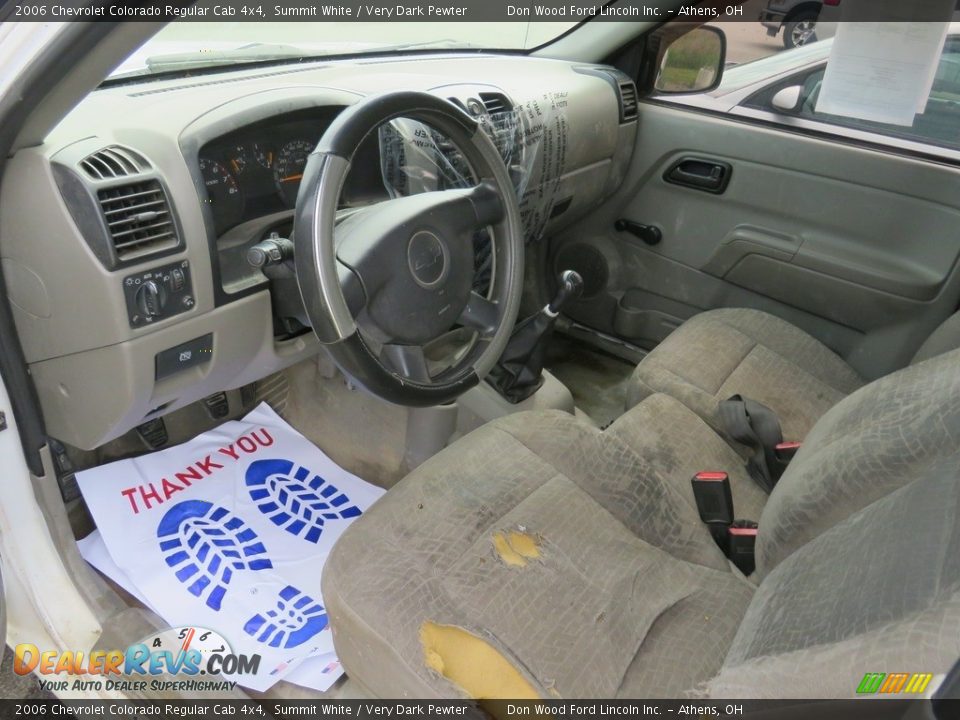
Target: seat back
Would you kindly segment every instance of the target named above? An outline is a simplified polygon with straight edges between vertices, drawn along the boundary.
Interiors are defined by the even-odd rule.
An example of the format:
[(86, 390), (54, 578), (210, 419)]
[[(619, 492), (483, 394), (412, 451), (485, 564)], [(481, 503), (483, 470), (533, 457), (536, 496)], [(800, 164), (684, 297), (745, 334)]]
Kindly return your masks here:
[(911, 364), (915, 364), (947, 352), (960, 348), (960, 311), (951, 316), (935, 329), (914, 355)]
[(867, 689), (875, 693), (884, 680), (865, 682), (867, 673), (894, 677), (886, 689), (906, 691), (905, 697), (936, 684), (936, 676), (947, 673), (960, 654), (960, 466), (948, 468), (933, 465), (920, 469), (909, 483), (864, 507), (795, 551), (763, 579), (748, 608), (718, 676), (709, 682), (709, 693), (716, 697), (853, 697)]
[(913, 365), (865, 386), (836, 405), (815, 425), (770, 497), (760, 519), (756, 552), (760, 583), (717, 677), (707, 684), (711, 695), (726, 697), (853, 697), (866, 673), (946, 673), (960, 654), (960, 475), (960, 351), (953, 351)]
[(801, 547), (860, 510), (901, 487), (931, 473), (955, 472), (960, 458), (960, 351), (953, 351), (908, 367), (867, 385), (838, 403), (817, 422), (769, 498), (759, 521), (760, 531), (756, 550), (758, 577), (764, 577)]

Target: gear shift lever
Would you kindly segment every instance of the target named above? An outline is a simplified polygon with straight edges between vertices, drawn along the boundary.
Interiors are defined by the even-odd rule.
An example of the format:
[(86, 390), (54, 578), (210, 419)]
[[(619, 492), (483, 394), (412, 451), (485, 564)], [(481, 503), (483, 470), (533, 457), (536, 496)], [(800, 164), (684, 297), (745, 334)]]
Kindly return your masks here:
[(581, 276), (575, 270), (565, 270), (560, 274), (558, 290), (554, 298), (543, 310), (548, 314), (555, 317), (568, 302), (569, 300), (579, 298), (583, 291), (584, 284)]
[(558, 316), (564, 305), (581, 295), (583, 288), (583, 281), (580, 275), (571, 269), (561, 272), (558, 282), (558, 290), (553, 300), (540, 311), (518, 323), (498, 363), (490, 373), (489, 381), (509, 402), (518, 403), (533, 395), (542, 384), (542, 373), (546, 347), (555, 325)]

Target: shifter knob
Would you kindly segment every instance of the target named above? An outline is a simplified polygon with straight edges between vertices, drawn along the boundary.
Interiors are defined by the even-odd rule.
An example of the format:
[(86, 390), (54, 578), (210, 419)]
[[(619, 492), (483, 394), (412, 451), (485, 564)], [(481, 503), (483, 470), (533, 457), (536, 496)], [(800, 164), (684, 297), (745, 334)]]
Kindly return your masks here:
[(565, 304), (571, 299), (579, 298), (582, 293), (584, 284), (581, 276), (575, 270), (565, 270), (560, 274), (558, 291), (554, 298), (546, 308), (548, 314), (557, 315)]

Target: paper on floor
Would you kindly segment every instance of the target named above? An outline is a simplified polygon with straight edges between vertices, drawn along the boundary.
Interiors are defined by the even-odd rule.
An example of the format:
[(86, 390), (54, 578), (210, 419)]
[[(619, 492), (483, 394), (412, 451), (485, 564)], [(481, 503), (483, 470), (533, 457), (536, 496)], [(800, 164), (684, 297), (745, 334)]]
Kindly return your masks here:
[(241, 421), (229, 422), (180, 446), (78, 473), (77, 480), (112, 561), (123, 575), (113, 579), (129, 586), (171, 626), (193, 625), (214, 630), (228, 640), (234, 652), (262, 656), (258, 673), (234, 678), (242, 685), (262, 692), (281, 679), (312, 674), (301, 663), (329, 655), (334, 650), (320, 593), (321, 570), (331, 547), (343, 530), (384, 492), (338, 467), (269, 408), (262, 404)]
[[(147, 608), (156, 611), (124, 572), (113, 561), (98, 529), (77, 542), (82, 557), (95, 568), (133, 596)], [(309, 657), (283, 677), (283, 681), (321, 692), (327, 691), (344, 672), (334, 652)]]

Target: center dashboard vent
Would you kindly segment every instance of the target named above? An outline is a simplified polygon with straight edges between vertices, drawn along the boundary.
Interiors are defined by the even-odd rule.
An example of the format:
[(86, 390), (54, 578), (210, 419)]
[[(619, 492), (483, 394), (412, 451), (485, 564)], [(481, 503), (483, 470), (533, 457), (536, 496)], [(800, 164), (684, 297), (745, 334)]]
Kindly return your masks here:
[(636, 86), (632, 81), (620, 81), (618, 85), (620, 104), (620, 118), (621, 122), (629, 121), (637, 118), (638, 114), (638, 102)]
[(486, 112), (491, 115), (504, 112), (508, 112), (512, 110), (512, 105), (506, 96), (500, 93), (483, 92), (479, 94)]
[(465, 101), (455, 97), (449, 97), (448, 100), (473, 116), (478, 118), (484, 115), (488, 116), (513, 111), (513, 105), (507, 96), (502, 93), (494, 92), (481, 92), (475, 96), (471, 95)]
[(179, 241), (164, 188), (156, 178), (142, 181), (99, 189), (97, 195), (115, 253), (119, 260), (126, 260), (176, 247)]

